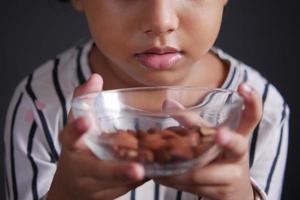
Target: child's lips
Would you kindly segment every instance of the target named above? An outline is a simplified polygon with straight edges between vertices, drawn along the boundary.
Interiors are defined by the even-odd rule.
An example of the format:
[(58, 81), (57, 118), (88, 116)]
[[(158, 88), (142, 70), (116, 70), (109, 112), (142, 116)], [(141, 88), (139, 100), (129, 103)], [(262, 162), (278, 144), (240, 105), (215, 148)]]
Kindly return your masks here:
[(182, 57), (182, 53), (176, 49), (171, 47), (167, 47), (165, 48), (154, 48), (148, 49), (148, 50), (141, 53), (139, 53), (135, 55), (138, 61), (143, 65), (149, 68), (154, 69), (163, 70), (172, 68)]
[(155, 53), (139, 54), (136, 55), (137, 59), (145, 66), (149, 68), (156, 69), (169, 69), (173, 67), (177, 62), (178, 61), (182, 58), (182, 54), (178, 52), (174, 53), (156, 54)]

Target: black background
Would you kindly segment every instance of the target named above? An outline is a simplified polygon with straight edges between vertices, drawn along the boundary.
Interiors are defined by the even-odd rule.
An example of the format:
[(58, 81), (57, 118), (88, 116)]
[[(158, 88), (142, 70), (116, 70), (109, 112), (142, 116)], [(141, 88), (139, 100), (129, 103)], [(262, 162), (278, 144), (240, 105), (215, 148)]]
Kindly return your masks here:
[[(244, 62), (256, 68), (278, 88), (285, 98), (291, 109), (290, 141), (288, 162), (282, 199), (300, 199), (300, 192), (297, 187), (300, 182), (300, 162), (297, 155), (300, 150), (300, 137), (297, 133), (299, 118), (299, 94), (300, 90), (296, 88), (296, 79), (300, 78), (298, 74), (299, 44), (299, 19), (297, 0), (231, 0), (225, 9), (223, 25), (217, 45)], [(0, 104), (1, 155), (0, 159), (1, 167), (0, 179), (3, 177), (2, 138), (6, 110), (11, 96), (16, 85), (26, 75), (46, 60), (54, 57), (55, 55), (89, 37), (86, 23), (83, 15), (76, 12), (67, 4), (60, 4), (53, 0), (2, 0), (0, 10), (0, 89), (1, 93)], [(0, 199), (4, 199), (4, 185), (1, 180), (0, 187)]]

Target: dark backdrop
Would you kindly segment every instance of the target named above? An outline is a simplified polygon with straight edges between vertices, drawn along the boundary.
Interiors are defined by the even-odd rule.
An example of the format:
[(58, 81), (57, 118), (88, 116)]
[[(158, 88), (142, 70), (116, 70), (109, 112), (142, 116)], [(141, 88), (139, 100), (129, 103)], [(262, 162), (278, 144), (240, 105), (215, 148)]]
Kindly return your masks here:
[[(297, 135), (297, 122), (299, 122), (299, 108), (297, 104), (299, 100), (299, 89), (296, 89), (296, 78), (298, 78), (298, 52), (296, 48), (299, 44), (299, 24), (297, 10), (297, 0), (231, 0), (226, 9), (221, 33), (217, 45), (249, 65), (253, 66), (265, 75), (281, 92), (286, 99), (291, 109), (291, 126), (289, 154), (282, 199), (299, 199), (300, 193), (297, 186), (300, 181), (300, 160), (297, 155), (300, 150), (300, 135)], [(12, 1), (2, 1), (0, 9), (0, 87), (1, 94), (0, 103), (0, 134), (2, 138), (6, 108), (16, 85), (22, 78), (47, 59), (52, 58), (58, 53), (78, 42), (89, 37), (87, 26), (82, 15), (77, 13), (68, 5), (60, 4), (53, 0), (16, 0)], [(3, 194), (4, 186), (1, 180), (0, 187), (0, 199), (4, 199)], [(3, 176), (3, 160), (1, 155), (0, 160), (1, 166), (0, 181)]]

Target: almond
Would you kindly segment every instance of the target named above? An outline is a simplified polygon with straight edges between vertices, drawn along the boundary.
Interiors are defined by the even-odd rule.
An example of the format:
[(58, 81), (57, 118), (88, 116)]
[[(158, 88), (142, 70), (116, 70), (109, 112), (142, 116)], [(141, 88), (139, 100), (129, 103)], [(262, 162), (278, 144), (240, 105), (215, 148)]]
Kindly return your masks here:
[(216, 131), (214, 128), (206, 127), (201, 127), (200, 130), (202, 135), (204, 136), (211, 135), (215, 135)]

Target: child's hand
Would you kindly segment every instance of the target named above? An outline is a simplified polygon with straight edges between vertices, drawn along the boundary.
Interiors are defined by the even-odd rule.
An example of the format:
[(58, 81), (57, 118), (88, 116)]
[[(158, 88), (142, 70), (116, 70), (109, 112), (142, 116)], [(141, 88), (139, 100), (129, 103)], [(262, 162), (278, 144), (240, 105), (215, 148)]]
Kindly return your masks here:
[[(48, 199), (55, 200), (94, 199), (113, 199), (124, 194), (143, 183), (144, 175), (144, 169), (139, 165), (135, 163), (125, 163), (121, 164), (113, 162), (101, 161), (92, 154), (85, 145), (82, 140), (82, 136), (88, 129), (90, 125), (86, 119), (82, 118), (74, 119), (70, 115), (68, 123), (60, 135), (61, 137), (62, 149), (57, 168), (50, 190), (48, 194)], [(90, 92), (100, 91), (102, 88), (102, 80), (100, 76), (96, 75), (92, 75), (90, 79), (84, 84), (75, 90), (74, 96), (78, 96)]]
[[(224, 152), (217, 160), (202, 168), (195, 167), (194, 169), (182, 175), (175, 176), (171, 177), (161, 178), (154, 180), (160, 183), (179, 190), (188, 192), (211, 199), (220, 200), (241, 200), (254, 199), (253, 195), (253, 191), (250, 180), (248, 161), (248, 147), (250, 134), (254, 129), (261, 117), (262, 111), (261, 99), (255, 91), (245, 84), (241, 84), (238, 89), (239, 94), (244, 97), (245, 103), (245, 107), (240, 124), (236, 131), (233, 131), (226, 128), (222, 128), (217, 131), (216, 142), (224, 148)], [(192, 116), (191, 121), (196, 120)]]

